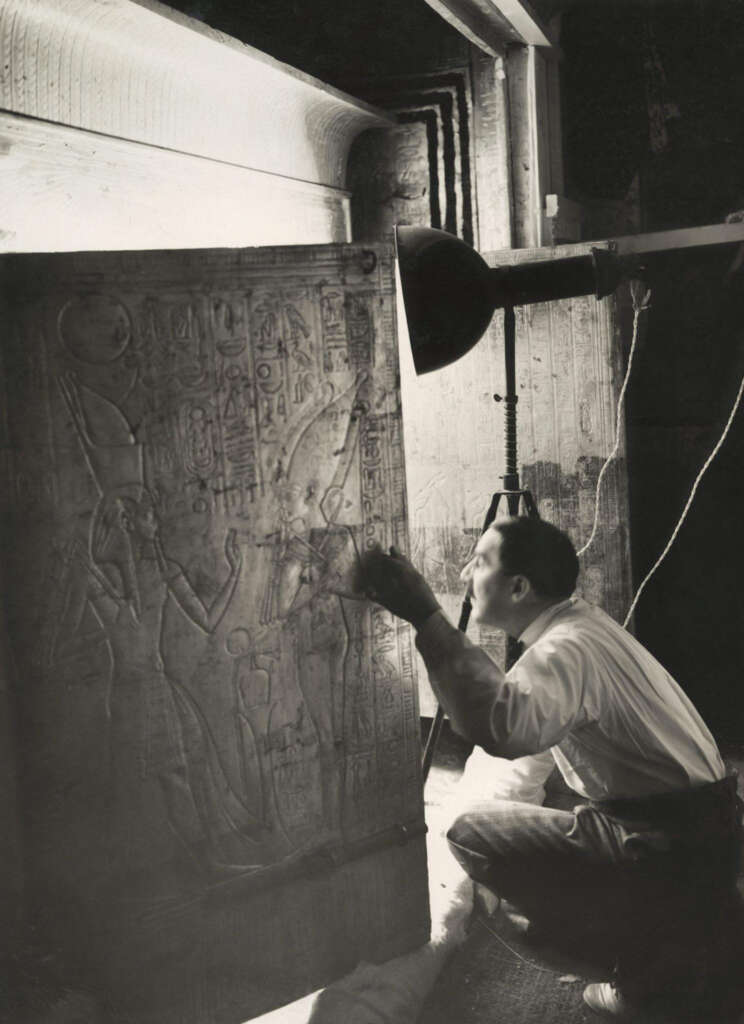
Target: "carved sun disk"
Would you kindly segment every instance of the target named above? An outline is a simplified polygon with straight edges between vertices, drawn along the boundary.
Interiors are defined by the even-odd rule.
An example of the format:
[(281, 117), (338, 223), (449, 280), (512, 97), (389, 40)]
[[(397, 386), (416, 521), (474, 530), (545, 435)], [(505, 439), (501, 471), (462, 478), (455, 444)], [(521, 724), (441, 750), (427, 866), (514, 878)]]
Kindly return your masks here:
[(97, 292), (72, 297), (63, 306), (58, 316), (58, 329), (60, 340), (70, 354), (82, 362), (97, 365), (110, 363), (119, 358), (128, 346), (132, 335), (130, 316), (124, 306), (114, 297)]

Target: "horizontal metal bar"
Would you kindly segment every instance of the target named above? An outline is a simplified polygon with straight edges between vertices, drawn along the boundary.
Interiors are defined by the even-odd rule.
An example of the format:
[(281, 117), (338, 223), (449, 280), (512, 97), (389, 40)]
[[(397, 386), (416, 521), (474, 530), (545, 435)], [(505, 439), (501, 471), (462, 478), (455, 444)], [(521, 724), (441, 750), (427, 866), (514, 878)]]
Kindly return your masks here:
[(620, 237), (610, 241), (610, 246), (617, 255), (626, 255), (657, 252), (714, 245), (744, 242), (744, 222), (734, 222), (648, 233)]

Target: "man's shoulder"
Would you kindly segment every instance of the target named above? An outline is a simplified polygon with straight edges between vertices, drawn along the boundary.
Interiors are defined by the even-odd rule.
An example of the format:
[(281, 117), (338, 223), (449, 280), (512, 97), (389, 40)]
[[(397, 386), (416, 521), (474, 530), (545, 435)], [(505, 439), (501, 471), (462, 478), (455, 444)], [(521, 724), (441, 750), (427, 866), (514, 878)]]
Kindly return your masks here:
[(598, 605), (580, 596), (574, 596), (561, 608), (554, 618), (553, 622), (556, 626), (562, 624), (571, 624), (578, 628), (582, 626), (594, 627), (598, 626), (619, 627), (614, 619)]
[(581, 598), (573, 598), (566, 605), (557, 611), (540, 636), (535, 642), (535, 646), (545, 644), (553, 644), (570, 645), (575, 643), (582, 644), (589, 644), (605, 636), (609, 636), (621, 628), (612, 618), (600, 608)]
[(602, 658), (623, 656), (632, 649), (637, 653), (640, 646), (637, 640), (618, 622), (600, 607), (581, 598), (576, 598), (550, 623), (538, 642), (543, 641), (554, 646), (579, 648), (590, 660), (593, 654)]

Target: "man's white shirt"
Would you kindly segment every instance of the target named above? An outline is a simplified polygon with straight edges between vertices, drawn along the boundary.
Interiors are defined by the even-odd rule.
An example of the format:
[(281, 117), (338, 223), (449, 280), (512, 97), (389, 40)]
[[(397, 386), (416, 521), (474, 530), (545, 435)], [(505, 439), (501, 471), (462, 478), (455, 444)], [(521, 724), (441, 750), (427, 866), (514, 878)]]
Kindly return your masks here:
[(527, 649), (507, 673), (451, 623), (440, 610), (431, 615), (418, 632), (415, 642), (426, 664), (433, 687), (455, 730), (493, 755), (514, 758), (549, 750), (569, 786), (586, 798), (596, 800), (643, 796), (687, 788), (719, 780), (726, 771), (714, 740), (695, 707), (669, 673), (631, 634), (598, 608), (576, 597), (551, 606), (535, 619), (519, 638)]

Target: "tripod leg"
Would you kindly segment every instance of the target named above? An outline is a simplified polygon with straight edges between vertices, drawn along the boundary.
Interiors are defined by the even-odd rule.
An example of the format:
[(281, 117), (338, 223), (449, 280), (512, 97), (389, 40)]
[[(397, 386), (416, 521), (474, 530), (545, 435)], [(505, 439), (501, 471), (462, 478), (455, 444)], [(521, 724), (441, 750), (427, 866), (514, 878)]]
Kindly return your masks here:
[(435, 752), (441, 733), (444, 721), (444, 711), (440, 703), (438, 704), (434, 718), (428, 734), (424, 750), (422, 762), (422, 774), (424, 783), (425, 783), (429, 773)]
[(522, 496), (527, 515), (534, 518), (539, 518), (539, 512), (538, 510), (532, 494), (530, 491), (524, 491)]
[(492, 496), (489, 508), (484, 519), (481, 535), (482, 536), (495, 520), (497, 514), (502, 492), (495, 492)]

